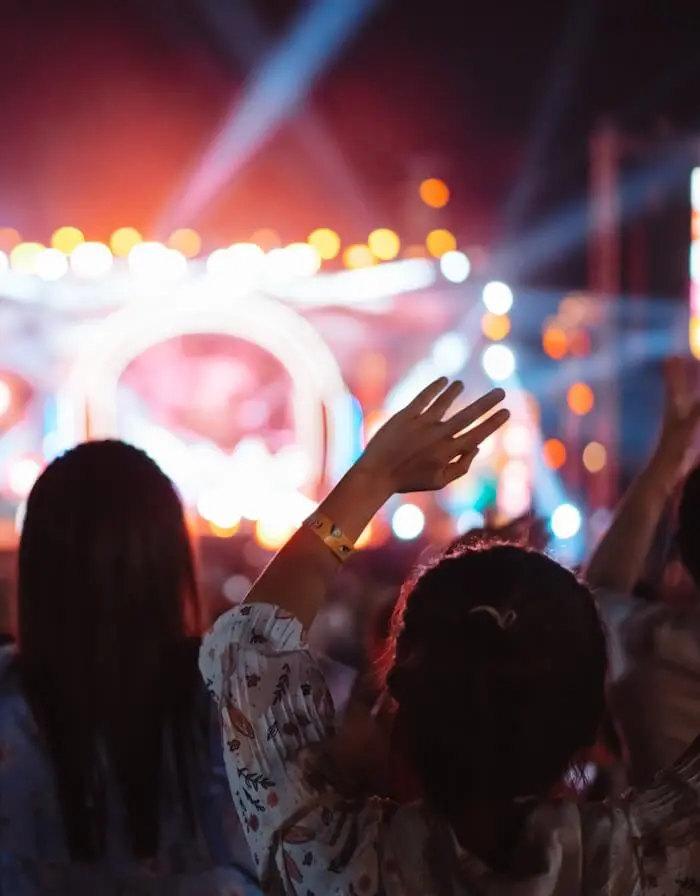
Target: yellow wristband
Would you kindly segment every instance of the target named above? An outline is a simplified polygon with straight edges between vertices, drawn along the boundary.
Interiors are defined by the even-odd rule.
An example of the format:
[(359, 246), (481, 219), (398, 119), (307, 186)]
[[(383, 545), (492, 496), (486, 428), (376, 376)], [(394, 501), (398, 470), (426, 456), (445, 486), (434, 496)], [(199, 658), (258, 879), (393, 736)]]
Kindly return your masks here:
[(353, 542), (345, 536), (341, 529), (337, 526), (328, 518), (321, 514), (314, 514), (305, 521), (304, 525), (311, 529), (335, 555), (341, 562), (345, 562), (351, 554), (355, 552)]

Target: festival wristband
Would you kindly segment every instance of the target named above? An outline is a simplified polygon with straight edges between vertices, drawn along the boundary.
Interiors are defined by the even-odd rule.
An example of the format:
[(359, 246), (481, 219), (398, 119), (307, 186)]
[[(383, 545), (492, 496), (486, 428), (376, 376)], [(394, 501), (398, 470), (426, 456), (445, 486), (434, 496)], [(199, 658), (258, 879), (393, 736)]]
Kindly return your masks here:
[(321, 514), (315, 514), (305, 520), (304, 525), (311, 529), (335, 555), (341, 562), (345, 562), (351, 554), (355, 551), (353, 543), (331, 520)]

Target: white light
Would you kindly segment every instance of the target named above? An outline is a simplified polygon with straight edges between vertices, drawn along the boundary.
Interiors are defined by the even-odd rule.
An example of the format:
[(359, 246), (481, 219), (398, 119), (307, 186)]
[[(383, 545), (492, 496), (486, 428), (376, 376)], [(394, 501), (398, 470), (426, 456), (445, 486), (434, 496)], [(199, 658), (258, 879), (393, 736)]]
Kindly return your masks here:
[(296, 243), (288, 246), (283, 250), (285, 254), (289, 268), (290, 275), (295, 278), (308, 278), (317, 274), (321, 266), (321, 259), (316, 249), (311, 245), (307, 243)]
[(415, 505), (409, 504), (404, 504), (395, 511), (392, 521), (392, 529), (397, 538), (401, 540), (413, 540), (419, 537), (423, 530), (425, 525), (425, 518), (421, 509)]
[(514, 374), (516, 366), (515, 356), (512, 350), (503, 344), (495, 344), (488, 347), (484, 352), (482, 358), (482, 365), (488, 377), (495, 382), (500, 382), (508, 379)]
[(432, 355), (433, 362), (441, 375), (452, 376), (460, 372), (468, 361), (469, 355), (469, 345), (467, 341), (459, 332), (449, 332), (438, 338), (433, 346)]
[(6, 253), (0, 250), (0, 275), (4, 274), (8, 271), (9, 267), (9, 261), (8, 257)]
[(11, 490), (17, 497), (26, 498), (29, 494), (41, 471), (41, 467), (38, 462), (30, 458), (25, 458), (15, 462), (10, 468), (8, 478), (8, 484)]
[(514, 299), (512, 290), (504, 283), (495, 281), (485, 285), (482, 292), (482, 301), (489, 312), (496, 315), (504, 315), (508, 313), (512, 307)]
[(462, 252), (458, 251), (449, 251), (442, 256), (440, 260), (440, 265), (441, 271), (444, 277), (451, 282), (456, 283), (464, 282), (468, 278), (471, 271), (471, 264), (468, 257)]
[(457, 522), (457, 528), (460, 534), (464, 534), (473, 529), (482, 528), (485, 524), (485, 518), (483, 514), (473, 508), (469, 508), (460, 515)]
[(109, 248), (104, 244), (93, 242), (87, 242), (77, 246), (70, 255), (71, 268), (76, 276), (86, 279), (99, 279), (110, 272), (113, 262), (113, 257)]
[(187, 272), (187, 260), (180, 252), (157, 242), (144, 242), (133, 247), (128, 256), (128, 263), (131, 274), (137, 279), (160, 282), (172, 282), (183, 278)]
[(533, 440), (532, 434), (529, 428), (523, 424), (517, 423), (511, 423), (504, 431), (502, 444), (506, 453), (514, 457), (522, 457), (526, 456), (531, 452)]
[(67, 274), (69, 267), (68, 260), (63, 252), (57, 249), (49, 248), (43, 251), (38, 257), (35, 270), (37, 275), (46, 281), (55, 281), (60, 279)]
[(4, 416), (9, 411), (12, 406), (13, 396), (11, 386), (4, 380), (0, 380), (0, 417)]
[(700, 281), (700, 240), (695, 240), (691, 243), (690, 252), (690, 276), (693, 281)]
[(694, 211), (700, 212), (700, 168), (694, 168), (691, 177), (691, 206)]
[(203, 494), (197, 504), (197, 511), (203, 519), (220, 529), (225, 530), (234, 528), (241, 522), (241, 514), (236, 510), (232, 500), (232, 496), (217, 489)]
[(556, 538), (564, 540), (569, 539), (577, 535), (581, 528), (582, 522), (581, 512), (571, 504), (563, 504), (556, 508), (551, 517), (551, 529)]

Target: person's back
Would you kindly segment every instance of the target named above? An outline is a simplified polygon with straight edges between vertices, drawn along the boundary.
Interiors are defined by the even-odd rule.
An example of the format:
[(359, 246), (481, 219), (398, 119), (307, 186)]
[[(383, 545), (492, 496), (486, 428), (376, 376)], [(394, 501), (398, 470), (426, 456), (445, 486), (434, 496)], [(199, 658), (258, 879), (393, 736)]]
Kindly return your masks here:
[(104, 894), (225, 894), (257, 888), (223, 772), (223, 752), (210, 701), (197, 672), (197, 655), (203, 620), (195, 582), (192, 552), (180, 502), (171, 483), (144, 453), (118, 442), (96, 442), (80, 446), (53, 462), (38, 480), (28, 502), (19, 551), (17, 602), (17, 645), (0, 648), (0, 892), (13, 896)]

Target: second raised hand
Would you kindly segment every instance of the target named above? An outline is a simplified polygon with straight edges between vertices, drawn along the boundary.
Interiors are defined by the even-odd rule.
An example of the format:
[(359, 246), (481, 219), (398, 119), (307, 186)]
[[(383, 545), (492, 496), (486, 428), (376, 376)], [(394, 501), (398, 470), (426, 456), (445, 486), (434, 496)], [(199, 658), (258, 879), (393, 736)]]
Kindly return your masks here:
[(505, 394), (502, 389), (493, 389), (463, 409), (450, 416), (449, 409), (463, 390), (463, 384), (458, 381), (450, 384), (444, 377), (434, 382), (424, 390), (404, 409), (390, 419), (370, 441), (358, 465), (375, 476), (383, 479), (392, 493), (438, 490), (466, 473), (478, 452), (479, 445), (506, 422), (510, 415), (508, 409), (501, 409), (481, 420), (504, 400)]

